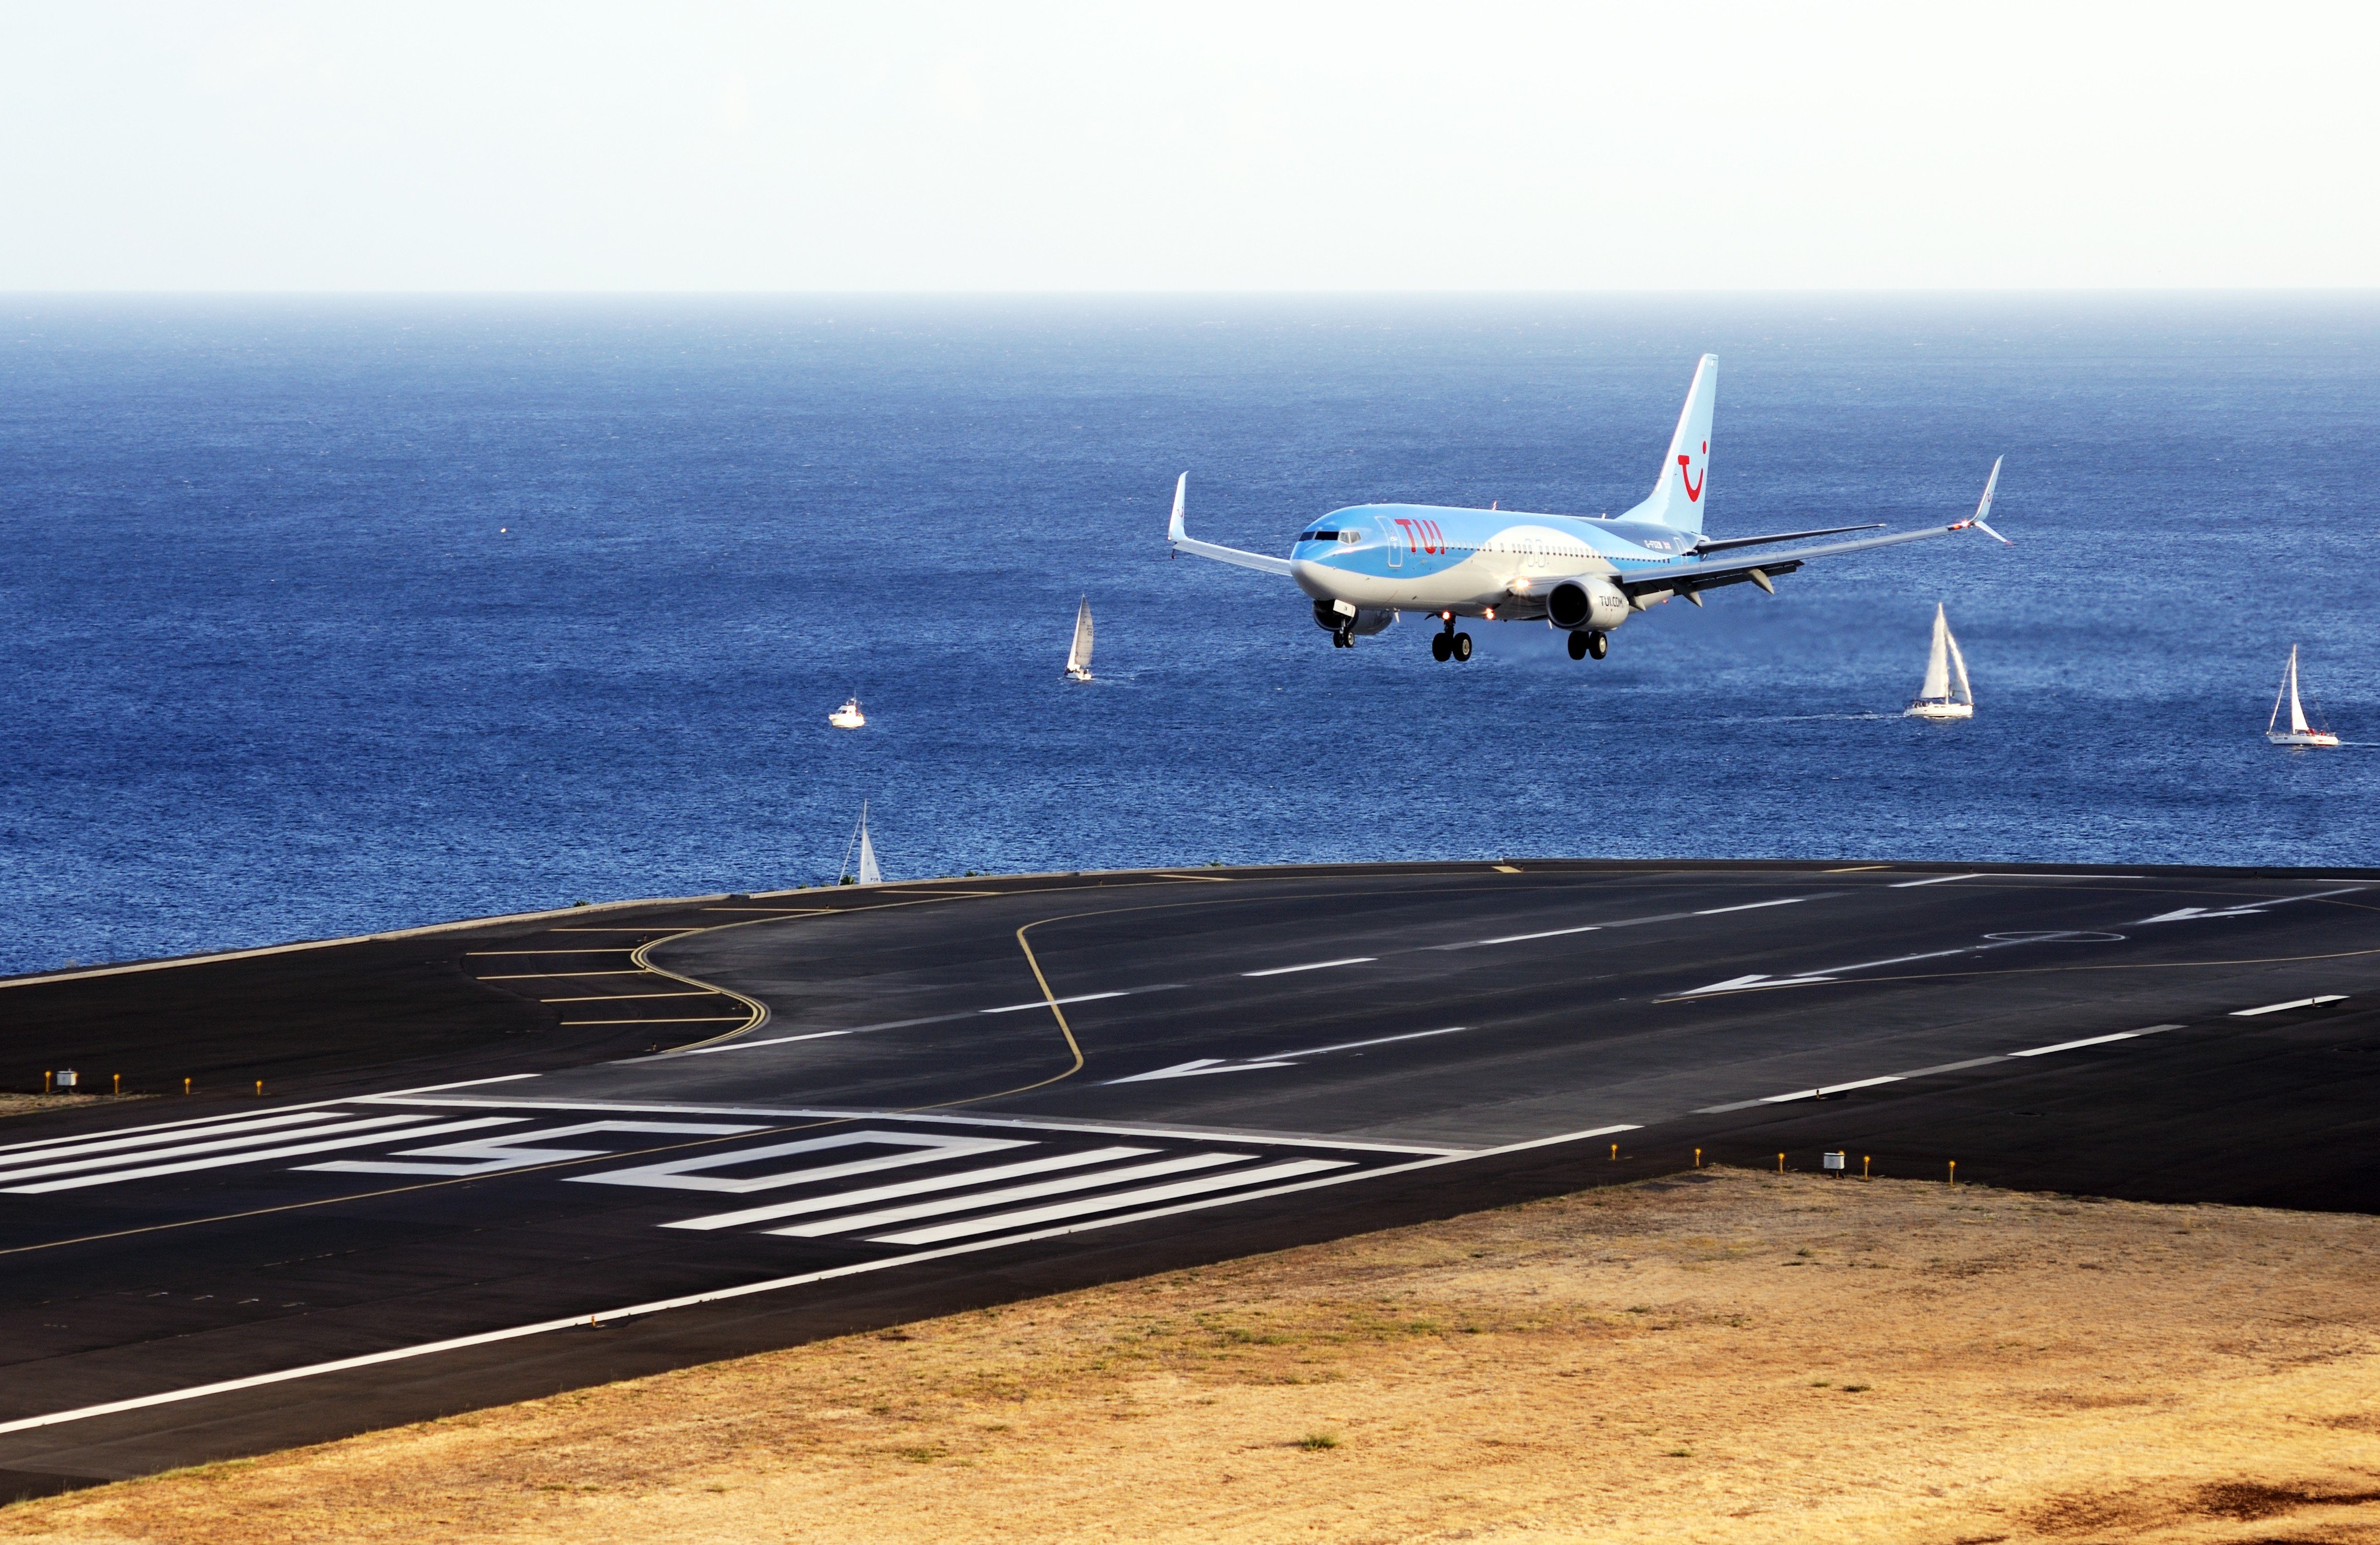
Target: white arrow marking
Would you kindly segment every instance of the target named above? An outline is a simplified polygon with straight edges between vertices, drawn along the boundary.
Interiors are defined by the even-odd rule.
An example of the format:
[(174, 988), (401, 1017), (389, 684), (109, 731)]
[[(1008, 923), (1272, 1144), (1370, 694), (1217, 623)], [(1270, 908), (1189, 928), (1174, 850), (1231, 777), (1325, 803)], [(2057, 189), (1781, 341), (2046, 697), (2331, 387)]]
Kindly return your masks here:
[(2192, 906), (2171, 911), (2141, 920), (2144, 924), (2168, 921), (2261, 915), (2270, 907), (2298, 902), (2359, 893), (2367, 887), (2353, 886), (2295, 896), (2265, 899), (2219, 909)]
[(1212, 1058), (1198, 1059), (1143, 1074), (1105, 1081), (1108, 1085), (1296, 1065), (1289, 1060), (1461, 1032), (1469, 1028), (1460, 1026), (1271, 1054), (1267, 1058), (1236, 1063)]
[(1264, 1061), (1232, 1063), (1213, 1058), (1201, 1058), (1135, 1076), (1104, 1081), (1111, 1085), (1176, 1078), (1293, 1065), (1282, 1061)]
[(1755, 989), (1826, 983), (1833, 979), (1824, 976), (1802, 976), (1780, 978), (1761, 974), (1752, 974), (1682, 992), (1676, 996), (1682, 997), (1747, 991)]

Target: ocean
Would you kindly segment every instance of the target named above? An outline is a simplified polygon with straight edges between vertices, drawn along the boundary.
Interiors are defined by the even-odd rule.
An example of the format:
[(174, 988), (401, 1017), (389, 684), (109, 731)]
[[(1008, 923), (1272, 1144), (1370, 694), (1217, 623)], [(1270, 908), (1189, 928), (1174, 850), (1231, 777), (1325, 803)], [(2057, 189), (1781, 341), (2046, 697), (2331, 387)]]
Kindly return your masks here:
[[(2380, 863), (2380, 642), (2374, 490), (2380, 485), (2380, 299), (2369, 296), (0, 299), (0, 972), (235, 947), (617, 897), (783, 887), (833, 879), (863, 798), (887, 877), (1190, 864), (1572, 856), (2328, 865)], [(1337, 651), (1287, 580), (1166, 554), (1164, 525), (1175, 474), (1188, 470), (1193, 534), (1269, 552), (1338, 505), (1390, 500), (1586, 514), (1622, 511), (1648, 489), (1699, 354), (1722, 357), (1706, 505), (1716, 535), (1966, 516), (1996, 456), (2008, 457), (1993, 519), (2013, 549), (1972, 535), (1858, 555), (1631, 619), (1604, 661), (1572, 663), (1544, 627), (1476, 625), (1470, 663), (1433, 663), (1417, 620)], [(1964, 645), (1979, 707), (1968, 724), (1907, 721), (1937, 601)], [(2292, 754), (2261, 735), (2292, 641), (2313, 696), (2349, 747)], [(1060, 678), (1077, 596), (1099, 626), (1095, 684)], [(856, 691), (870, 723), (845, 734), (825, 715)]]

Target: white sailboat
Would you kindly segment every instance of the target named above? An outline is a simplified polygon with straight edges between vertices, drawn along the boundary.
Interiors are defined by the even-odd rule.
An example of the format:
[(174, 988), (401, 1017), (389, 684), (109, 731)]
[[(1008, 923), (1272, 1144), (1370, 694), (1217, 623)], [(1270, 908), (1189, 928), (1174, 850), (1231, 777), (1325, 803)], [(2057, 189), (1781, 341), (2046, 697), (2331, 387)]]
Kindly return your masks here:
[[(2292, 644), (2281, 687), (2268, 721), (2267, 738), (2272, 744), (2294, 747), (2336, 747), (2341, 744), (2338, 736), (2328, 729), (2315, 726), (2310, 723), (2301, 704), (2299, 687), (2298, 647)], [(2282, 701), (2285, 698), (2289, 709), (2289, 727), (2286, 732), (2277, 728)]]
[(1094, 679), (1090, 669), (1095, 632), (1087, 595), (1080, 602), (1071, 647), (1065, 667), (1065, 675), (1070, 680), (1087, 682)]
[(1934, 720), (1967, 719), (1973, 715), (1973, 699), (1962, 654), (1948, 625), (1944, 606), (1938, 602), (1929, 657), (1920, 694), (1909, 706), (1904, 714)]
[(841, 877), (847, 880), (855, 878), (851, 863), (853, 849), (856, 848), (857, 861), (856, 882), (863, 885), (881, 883), (882, 878), (868, 827), (868, 803), (864, 800), (859, 821), (851, 838), (847, 843), (843, 863), (838, 870)]
[(859, 701), (855, 694), (843, 706), (829, 714), (829, 723), (835, 727), (843, 729), (856, 729), (864, 726), (867, 721)]

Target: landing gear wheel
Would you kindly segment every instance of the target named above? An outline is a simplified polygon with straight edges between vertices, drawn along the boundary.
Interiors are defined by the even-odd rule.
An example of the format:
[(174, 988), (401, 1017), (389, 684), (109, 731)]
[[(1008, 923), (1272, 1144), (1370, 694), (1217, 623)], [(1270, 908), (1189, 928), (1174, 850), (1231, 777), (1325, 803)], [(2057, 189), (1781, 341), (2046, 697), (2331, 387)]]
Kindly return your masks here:
[(1352, 636), (1345, 628), (1332, 630), (1333, 647), (1342, 649), (1352, 647)]
[(1440, 633), (1432, 636), (1430, 642), (1430, 651), (1434, 660), (1442, 663), (1450, 658), (1451, 651), (1451, 646), (1448, 634)]
[(1586, 657), (1589, 646), (1587, 637), (1585, 633), (1573, 631), (1568, 635), (1567, 645), (1569, 656), (1573, 661), (1583, 660)]
[(1607, 655), (1609, 648), (1609, 639), (1607, 634), (1599, 631), (1593, 631), (1586, 635), (1586, 651), (1594, 659), (1600, 660)]
[(1467, 632), (1458, 632), (1453, 635), (1451, 645), (1453, 658), (1459, 662), (1466, 662), (1471, 658), (1473, 651), (1473, 639)]

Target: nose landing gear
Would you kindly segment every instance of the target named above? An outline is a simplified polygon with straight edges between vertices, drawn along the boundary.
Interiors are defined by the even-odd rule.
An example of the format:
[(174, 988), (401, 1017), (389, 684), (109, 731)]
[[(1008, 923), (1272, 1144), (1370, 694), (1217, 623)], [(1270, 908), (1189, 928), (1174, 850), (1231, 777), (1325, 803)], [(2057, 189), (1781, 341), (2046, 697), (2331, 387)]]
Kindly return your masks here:
[(1607, 656), (1609, 646), (1608, 635), (1600, 631), (1573, 631), (1569, 635), (1568, 645), (1569, 655), (1573, 660), (1583, 659), (1590, 655), (1598, 660)]

